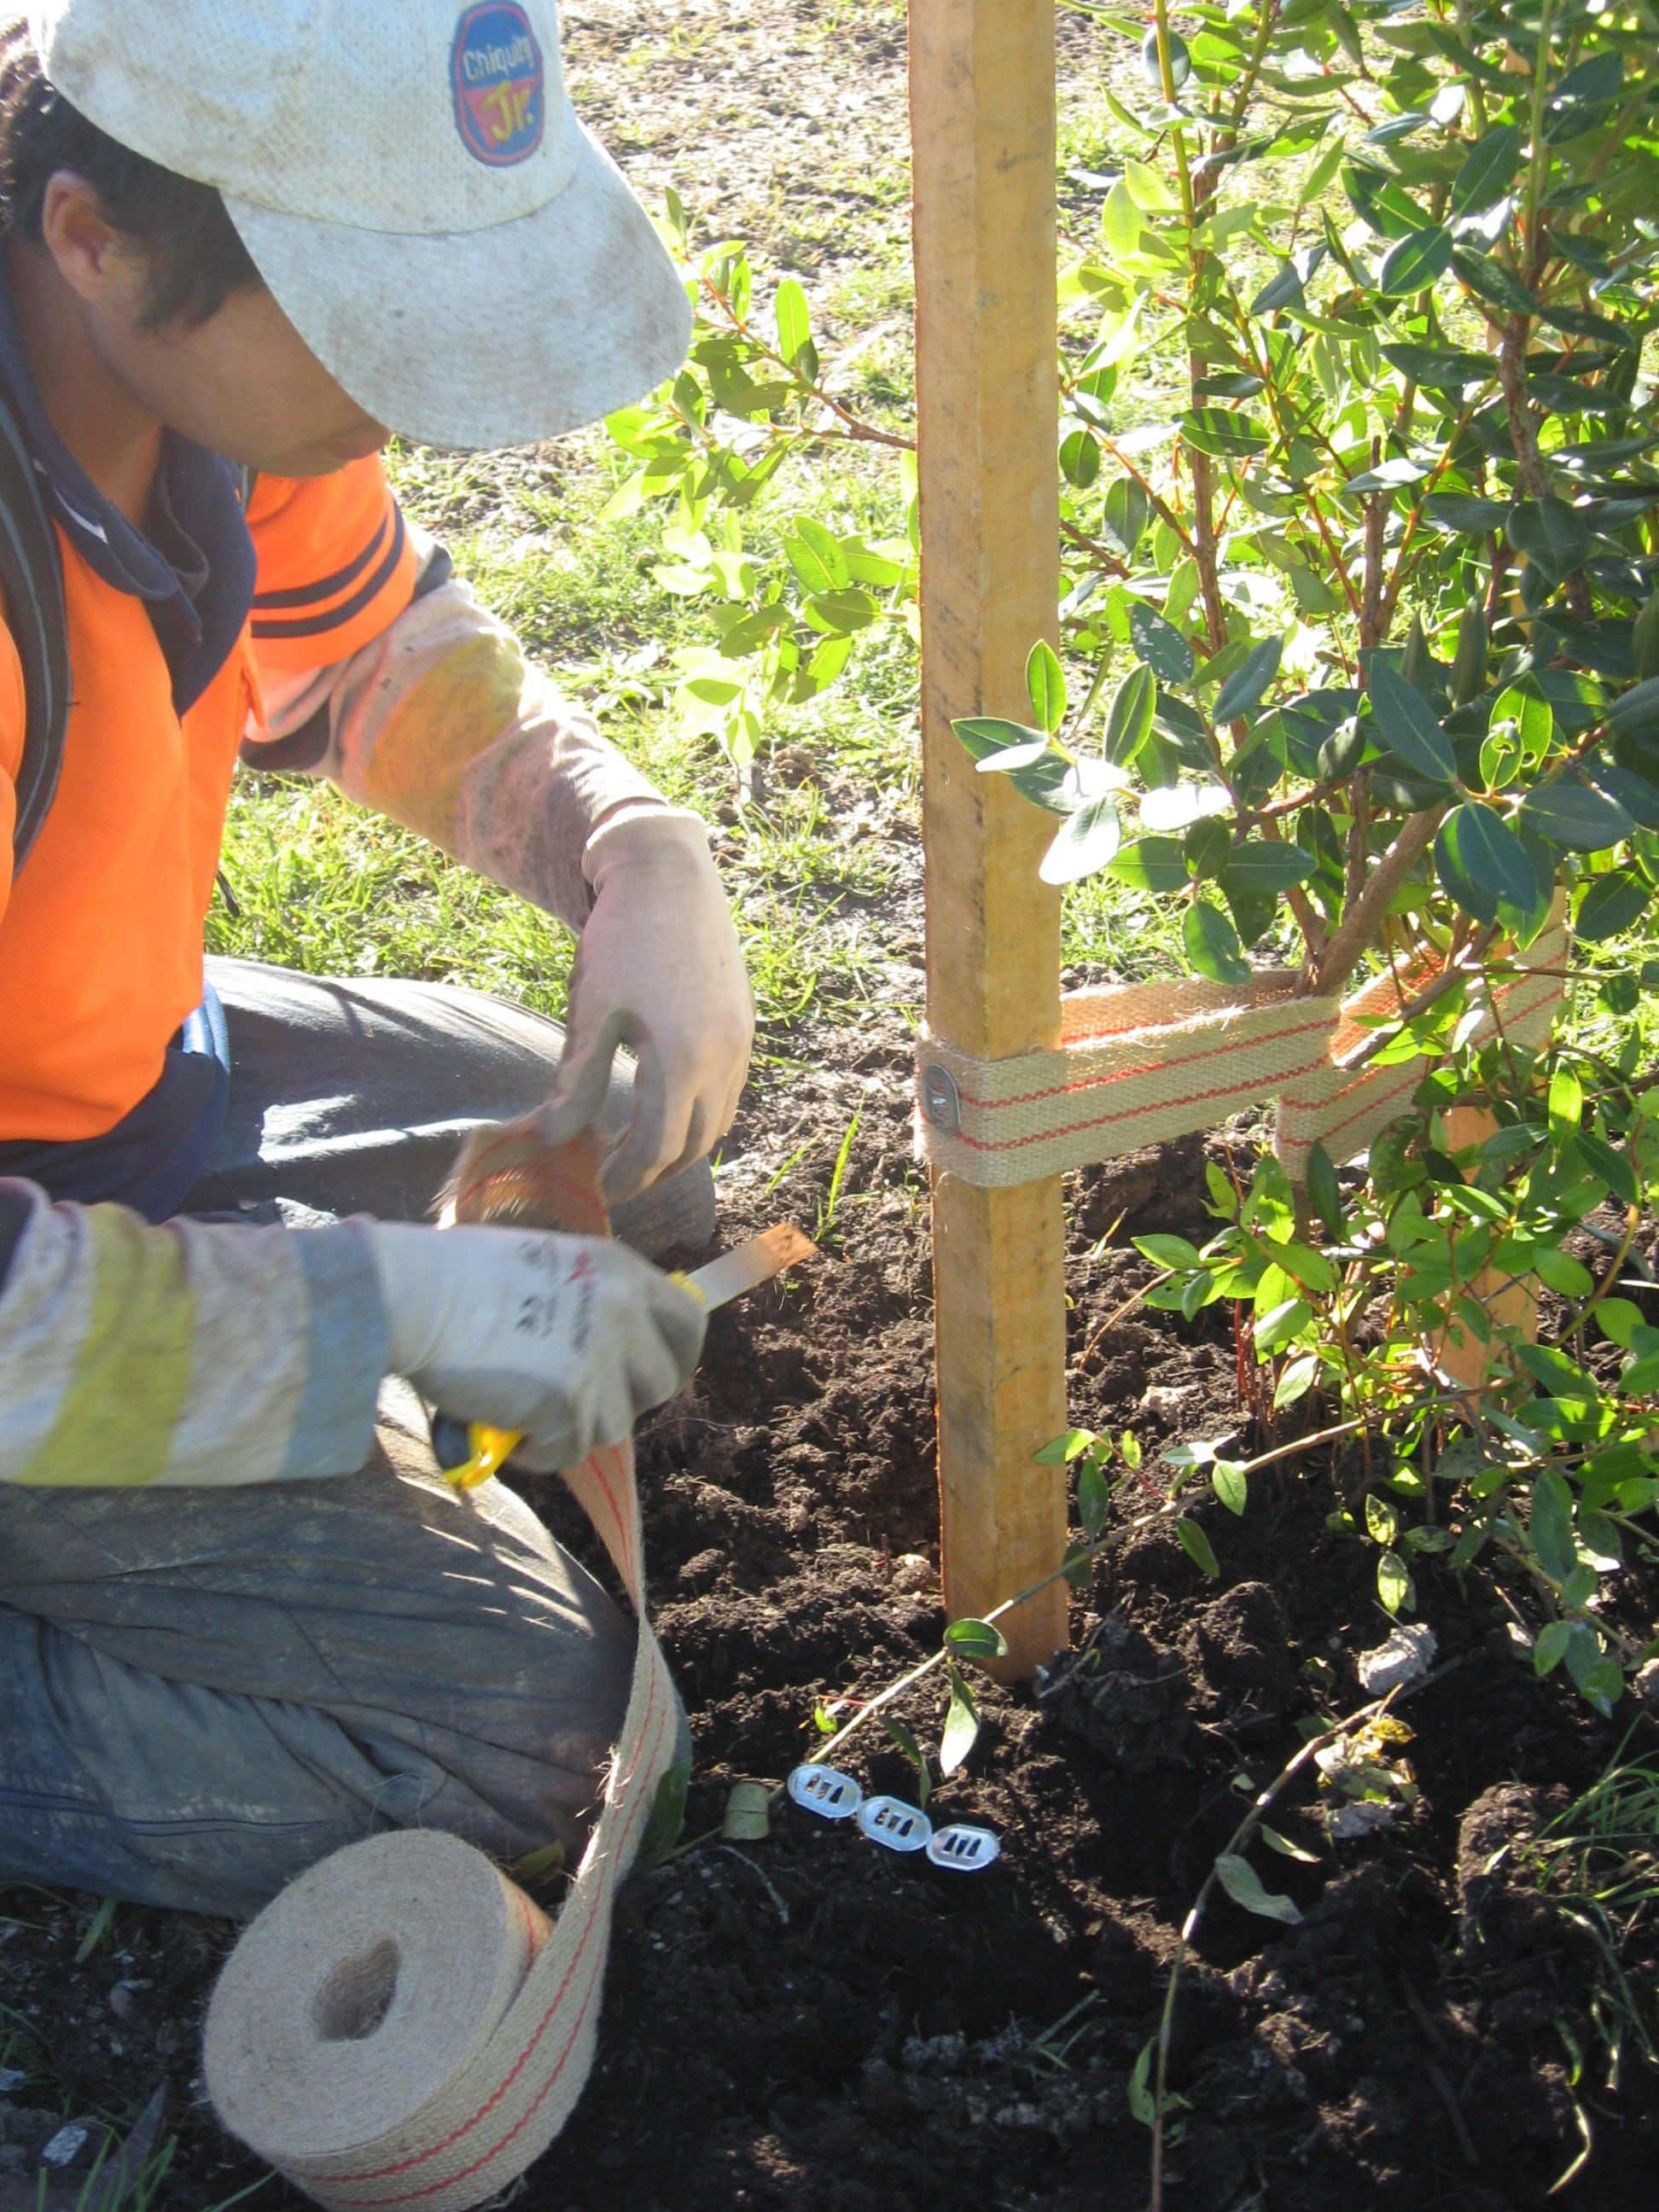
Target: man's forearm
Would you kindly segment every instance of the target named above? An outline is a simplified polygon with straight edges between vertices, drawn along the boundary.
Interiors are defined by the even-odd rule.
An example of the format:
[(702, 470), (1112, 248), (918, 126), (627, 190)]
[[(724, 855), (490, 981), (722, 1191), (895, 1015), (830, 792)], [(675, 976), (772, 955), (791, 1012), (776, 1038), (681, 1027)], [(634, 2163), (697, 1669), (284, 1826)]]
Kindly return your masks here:
[[(326, 775), (349, 794), (411, 828), (491, 878), (580, 929), (592, 905), (582, 857), (594, 829), (623, 810), (663, 803), (652, 787), (544, 675), (528, 667), (512, 634), (452, 580), (418, 598), (381, 638), (337, 668), (286, 680), (274, 696), (273, 743), (250, 742), (243, 757)], [(294, 757), (294, 736), (305, 725), (317, 732), (307, 758)]]
[(228, 1485), (346, 1473), (362, 1464), (370, 1448), (376, 1392), (386, 1366), (386, 1329), (374, 1262), (362, 1236), (350, 1226), (293, 1231), (180, 1221), (156, 1229), (121, 1206), (52, 1206), (33, 1185), (0, 1181), (0, 1480), (46, 1486)]

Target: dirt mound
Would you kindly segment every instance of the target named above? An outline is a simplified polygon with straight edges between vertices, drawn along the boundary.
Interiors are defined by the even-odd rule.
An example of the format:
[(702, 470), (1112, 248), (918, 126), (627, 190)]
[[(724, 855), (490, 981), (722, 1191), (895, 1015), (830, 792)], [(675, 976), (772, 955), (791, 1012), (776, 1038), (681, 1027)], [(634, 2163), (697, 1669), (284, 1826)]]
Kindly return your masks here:
[[(1211, 1583), (1165, 1529), (1109, 1553), (1073, 1607), (1073, 1652), (1037, 1692), (984, 1685), (980, 1743), (929, 1809), (987, 1822), (1004, 1843), (999, 1863), (971, 1878), (891, 1856), (784, 1803), (763, 1843), (707, 1842), (627, 1887), (617, 1929), (598, 2066), (572, 2124), (514, 2201), (528, 2212), (957, 2212), (967, 2202), (1027, 2212), (1097, 2212), (1141, 2202), (1149, 2138), (1129, 2109), (1129, 2076), (1157, 2019), (1175, 1931), (1253, 1790), (1278, 1771), (1312, 1716), (1360, 1702), (1352, 1659), (1380, 1638), (1372, 1553), (1327, 1527), (1334, 1479), (1310, 1460), (1256, 1477), (1245, 1516), (1195, 1505), (1222, 1568)], [(1439, 1676), (1408, 1708), (1419, 1801), (1381, 1835), (1328, 1844), (1316, 1778), (1292, 1790), (1273, 1821), (1314, 1863), (1255, 1853), (1268, 1887), (1293, 1897), (1305, 1917), (1287, 1929), (1219, 1899), (1207, 1913), (1176, 2018), (1175, 2086), (1183, 2100), (1167, 2202), (1198, 2212), (1324, 2212), (1346, 2203), (1512, 2212), (1543, 2203), (1592, 2130), (1595, 2154), (1558, 2203), (1625, 2212), (1650, 2193), (1659, 2100), (1632, 2053), (1614, 2095), (1589, 2006), (1589, 1942), (1531, 1882), (1519, 1844), (1608, 1759), (1614, 1735), (1562, 1682), (1516, 1662), (1494, 1590), (1421, 1563), (1421, 1613), (1440, 1638)], [(935, 1649), (945, 1619), (929, 1563), (936, 1534), (925, 1214), (907, 1156), (901, 1023), (814, 1041), (815, 1113), (825, 1126), (862, 1114), (821, 1263), (715, 1318), (698, 1382), (641, 1435), (649, 1560), (662, 1637), (690, 1709), (699, 1757), (688, 1835), (715, 1829), (732, 1778), (781, 1778), (812, 1741), (815, 1700), (867, 1694)], [(195, 2100), (199, 2010), (229, 1931), (182, 1917), (122, 1910), (109, 1947), (71, 1963), (93, 1905), (16, 1896), (0, 1951), (1, 2002), (29, 2023), (81, 2109), (140, 2100), (165, 2073), (183, 2135), (167, 2212), (202, 2212), (258, 2175)], [(1146, 1268), (1130, 1250), (1093, 1248), (1133, 1193), (1149, 1209), (1195, 1179), (1188, 1147), (1079, 1178), (1073, 1212), (1073, 1418), (1141, 1437), (1148, 1479), (1171, 1437), (1224, 1435), (1237, 1417), (1227, 1325), (1143, 1314), (1097, 1334)], [(828, 1201), (831, 1159), (821, 1152), (766, 1188), (790, 1149), (787, 1090), (760, 1103), (731, 1148), (723, 1230), (731, 1237), (786, 1216), (811, 1230)], [(848, 1761), (869, 1789), (913, 1790), (904, 1757), (874, 1731)], [(538, 1506), (592, 1559), (591, 1540), (553, 1483), (529, 1484)], [(896, 1708), (923, 1741), (936, 1742), (940, 1700), (922, 1688)], [(257, 2200), (271, 2212), (301, 2201), (272, 2182)]]

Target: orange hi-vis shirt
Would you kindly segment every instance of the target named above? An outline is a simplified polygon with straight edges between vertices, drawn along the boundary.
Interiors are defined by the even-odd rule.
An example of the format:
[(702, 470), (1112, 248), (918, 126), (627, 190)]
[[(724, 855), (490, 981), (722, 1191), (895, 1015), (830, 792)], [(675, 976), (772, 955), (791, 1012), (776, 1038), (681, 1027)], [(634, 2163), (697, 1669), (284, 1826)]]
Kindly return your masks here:
[(376, 456), (320, 479), (258, 479), (246, 513), (257, 564), (252, 610), (221, 665), (182, 716), (175, 708), (173, 676), (145, 599), (105, 580), (60, 520), (72, 697), (59, 785), (36, 842), (14, 880), (11, 839), (25, 720), (22, 672), (9, 633), (0, 629), (0, 1140), (75, 1141), (103, 1135), (147, 1097), (160, 1079), (167, 1044), (203, 998), (203, 928), (214, 886), (232, 774), (251, 717), (258, 720), (259, 673), (323, 666), (345, 659), (382, 632), (411, 601), (418, 562)]

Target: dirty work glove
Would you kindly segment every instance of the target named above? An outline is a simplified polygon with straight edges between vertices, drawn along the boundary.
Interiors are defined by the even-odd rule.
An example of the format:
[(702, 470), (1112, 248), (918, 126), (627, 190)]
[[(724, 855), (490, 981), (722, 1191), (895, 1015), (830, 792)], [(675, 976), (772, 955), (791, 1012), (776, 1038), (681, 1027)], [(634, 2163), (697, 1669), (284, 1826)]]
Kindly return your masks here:
[(640, 1414), (672, 1396), (690, 1377), (701, 1350), (706, 1319), (699, 1299), (621, 1244), (599, 1239), (501, 1227), (462, 1225), (441, 1231), (414, 1224), (365, 1223), (377, 1267), (386, 1322), (388, 1371), (403, 1375), (447, 1414), (526, 1433), (514, 1459), (537, 1472), (575, 1467), (597, 1446), (624, 1440)]
[(632, 1123), (605, 1173), (606, 1196), (617, 1201), (706, 1153), (730, 1126), (746, 1073), (753, 1030), (753, 1004), (738, 939), (701, 820), (690, 813), (654, 808), (627, 812), (600, 825), (586, 844), (582, 866), (595, 900), (580, 936), (572, 977), (566, 1046), (547, 1105), (535, 1117), (550, 1144), (567, 1142), (593, 1125), (600, 1114), (614, 1052), (625, 1042), (638, 1060)]

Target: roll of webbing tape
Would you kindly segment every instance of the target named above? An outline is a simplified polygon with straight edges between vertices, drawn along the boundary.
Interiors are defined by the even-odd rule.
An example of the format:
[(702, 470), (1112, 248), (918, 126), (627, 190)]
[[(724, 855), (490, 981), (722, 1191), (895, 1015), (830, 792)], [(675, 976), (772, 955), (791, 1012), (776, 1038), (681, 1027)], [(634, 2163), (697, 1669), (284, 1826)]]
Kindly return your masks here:
[(345, 2212), (405, 2207), (412, 2212), (468, 2212), (512, 2182), (555, 2138), (577, 2100), (592, 2064), (616, 1887), (638, 1850), (675, 1747), (675, 1693), (644, 1606), (639, 1512), (631, 1445), (600, 1450), (566, 1479), (601, 1535), (631, 1597), (640, 1627), (630, 1701), (597, 1826), (553, 1924), (483, 1856), (455, 1838), (427, 1831), (386, 1833), (343, 1849), (298, 1878), (247, 1928), (225, 1966), (208, 2012), (204, 2051), (206, 2086), (222, 2123), (316, 2203)]

